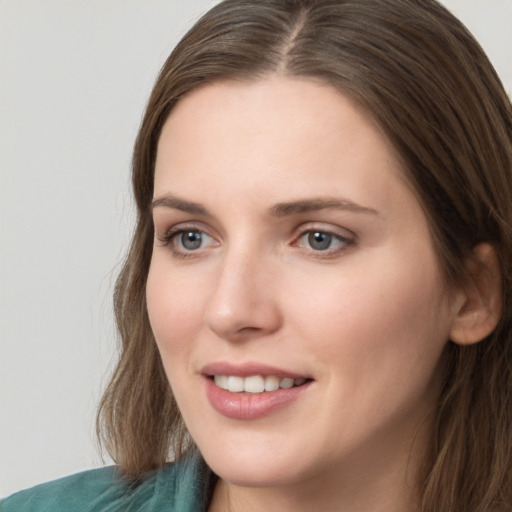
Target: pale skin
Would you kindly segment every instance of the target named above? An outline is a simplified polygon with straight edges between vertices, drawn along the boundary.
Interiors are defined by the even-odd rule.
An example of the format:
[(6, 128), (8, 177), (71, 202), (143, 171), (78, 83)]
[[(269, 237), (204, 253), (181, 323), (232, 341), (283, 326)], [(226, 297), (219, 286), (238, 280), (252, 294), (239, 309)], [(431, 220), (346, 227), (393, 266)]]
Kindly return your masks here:
[[(388, 140), (370, 116), (333, 88), (309, 81), (273, 76), (257, 82), (212, 84), (195, 91), (178, 103), (163, 128), (157, 152), (154, 198), (155, 245), (146, 289), (150, 320), (170, 383), (186, 424), (207, 463), (220, 477), (210, 511), (279, 511), (410, 512), (416, 504), (416, 481), (430, 430), (431, 412), (438, 398), (443, 368), (443, 352), (448, 340), (473, 344), (493, 329), (499, 311), (497, 262), (488, 245), (475, 252), (472, 286), (459, 289), (447, 285), (436, 256), (426, 217)], [(312, 383), (298, 399), (267, 416), (253, 420), (228, 419), (212, 407), (205, 394), (202, 367), (218, 360), (238, 364), (258, 362), (307, 376)]]

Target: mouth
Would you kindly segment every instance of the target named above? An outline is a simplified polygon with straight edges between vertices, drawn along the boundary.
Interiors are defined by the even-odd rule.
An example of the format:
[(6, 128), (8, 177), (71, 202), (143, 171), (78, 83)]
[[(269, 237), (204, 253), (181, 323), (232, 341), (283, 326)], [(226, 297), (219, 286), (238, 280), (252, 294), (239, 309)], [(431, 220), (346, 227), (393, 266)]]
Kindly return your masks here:
[(201, 373), (206, 384), (205, 389), (206, 395), (213, 408), (219, 413), (227, 418), (239, 420), (256, 420), (274, 414), (298, 401), (307, 394), (315, 380), (312, 376), (263, 364), (247, 362), (240, 364), (234, 364), (226, 362), (216, 362), (209, 364), (202, 368)]
[(285, 390), (304, 385), (311, 380), (303, 377), (298, 378), (286, 377), (280, 377), (276, 375), (269, 375), (265, 376), (259, 375), (253, 375), (244, 377), (236, 375), (213, 375), (209, 377), (218, 388), (234, 393), (240, 393), (259, 394), (277, 391), (280, 389)]

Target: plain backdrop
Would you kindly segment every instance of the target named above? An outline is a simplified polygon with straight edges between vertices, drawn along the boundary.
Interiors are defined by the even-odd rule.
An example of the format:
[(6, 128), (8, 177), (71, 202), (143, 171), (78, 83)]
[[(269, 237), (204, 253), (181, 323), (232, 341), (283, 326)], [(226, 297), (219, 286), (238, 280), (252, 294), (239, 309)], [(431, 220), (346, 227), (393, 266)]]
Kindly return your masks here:
[[(101, 464), (94, 442), (94, 419), (96, 403), (114, 357), (115, 340), (111, 304), (112, 286), (129, 239), (133, 218), (129, 184), (129, 170), (132, 147), (144, 106), (156, 74), (173, 46), (198, 16), (216, 1), (199, 0), (0, 0), (0, 497), (25, 487)], [(445, 0), (445, 4), (469, 26), (490, 56), (510, 93), (512, 89), (512, 0)]]

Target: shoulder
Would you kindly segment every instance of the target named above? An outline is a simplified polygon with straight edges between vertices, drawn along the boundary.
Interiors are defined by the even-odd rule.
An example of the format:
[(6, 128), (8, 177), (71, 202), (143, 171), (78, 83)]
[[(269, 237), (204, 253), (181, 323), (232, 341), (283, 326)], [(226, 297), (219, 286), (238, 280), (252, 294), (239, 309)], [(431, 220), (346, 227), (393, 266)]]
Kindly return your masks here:
[(87, 471), (50, 482), (16, 493), (0, 502), (0, 512), (122, 512), (134, 511), (157, 512), (163, 511), (182, 512), (196, 511), (202, 508), (202, 487), (200, 483), (198, 461), (187, 459), (178, 463), (167, 465), (156, 471), (149, 473), (146, 479), (137, 487), (129, 486), (115, 467), (109, 467)]
[(99, 469), (90, 470), (43, 484), (34, 487), (17, 493), (0, 502), (0, 512), (27, 512), (47, 510), (58, 512), (66, 510), (89, 510), (82, 507), (94, 497), (104, 494), (119, 478), (114, 467), (108, 467)]

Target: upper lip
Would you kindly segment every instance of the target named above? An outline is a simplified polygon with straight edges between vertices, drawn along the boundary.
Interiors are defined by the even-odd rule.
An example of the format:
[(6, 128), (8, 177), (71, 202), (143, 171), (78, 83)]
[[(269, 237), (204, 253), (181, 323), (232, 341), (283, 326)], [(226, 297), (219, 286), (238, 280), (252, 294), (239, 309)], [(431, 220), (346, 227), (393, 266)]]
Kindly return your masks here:
[(236, 364), (220, 361), (207, 364), (201, 370), (202, 374), (209, 377), (216, 375), (247, 377), (257, 375), (264, 376), (276, 376), (282, 378), (292, 378), (296, 379), (301, 378), (310, 378), (310, 376), (292, 371), (260, 363), (253, 362), (249, 362), (241, 364)]

